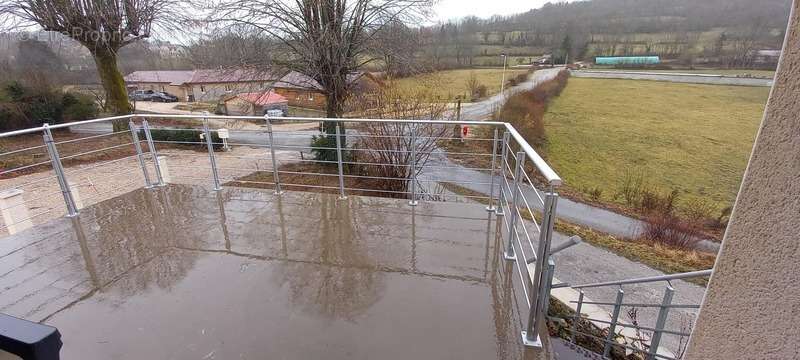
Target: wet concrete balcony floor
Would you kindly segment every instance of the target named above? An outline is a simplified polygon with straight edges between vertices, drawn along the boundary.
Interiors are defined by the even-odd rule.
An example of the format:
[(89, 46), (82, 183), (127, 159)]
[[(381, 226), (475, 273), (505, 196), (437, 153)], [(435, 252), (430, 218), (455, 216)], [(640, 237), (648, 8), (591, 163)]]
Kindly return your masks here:
[(216, 192), (197, 186), (172, 185), (154, 190), (137, 190), (81, 210), (77, 218), (62, 218), (0, 240), (0, 312), (58, 327), (64, 342), (62, 359), (488, 359), (512, 359), (527, 356), (519, 340), (520, 320), (518, 305), (524, 298), (514, 291), (512, 265), (501, 260), (502, 249), (494, 217), (479, 205), (456, 203), (424, 203), (412, 208), (403, 200), (351, 196), (344, 201), (331, 194), (289, 192), (277, 197), (268, 190), (229, 188)]

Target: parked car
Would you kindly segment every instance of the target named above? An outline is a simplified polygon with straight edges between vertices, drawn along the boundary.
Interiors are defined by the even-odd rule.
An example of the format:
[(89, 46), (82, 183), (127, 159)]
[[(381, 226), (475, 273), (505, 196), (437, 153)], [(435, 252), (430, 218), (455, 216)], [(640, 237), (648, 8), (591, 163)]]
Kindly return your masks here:
[(178, 100), (179, 99), (175, 96), (166, 92), (155, 92), (151, 98), (150, 100), (154, 102), (177, 102)]
[(134, 90), (129, 96), (129, 100), (134, 101), (150, 101), (154, 95), (156, 93), (152, 90)]

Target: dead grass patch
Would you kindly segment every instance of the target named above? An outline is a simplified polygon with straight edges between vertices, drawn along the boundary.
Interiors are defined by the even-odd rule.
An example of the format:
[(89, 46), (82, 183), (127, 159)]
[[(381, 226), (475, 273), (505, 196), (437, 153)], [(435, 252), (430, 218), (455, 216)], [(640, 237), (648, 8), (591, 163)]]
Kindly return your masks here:
[[(278, 171), (282, 190), (314, 192), (338, 194), (339, 190), (338, 167), (333, 164), (324, 164), (304, 162), (284, 164), (280, 166)], [(350, 177), (346, 174), (344, 180), (345, 191), (347, 195), (367, 196), (393, 198), (407, 198), (407, 194), (398, 192), (384, 191), (378, 191), (390, 181), (403, 182), (403, 180), (371, 179)], [(273, 171), (257, 171), (224, 184), (228, 186), (249, 187), (267, 189), (275, 189)], [(352, 190), (354, 189), (367, 189), (365, 190)]]

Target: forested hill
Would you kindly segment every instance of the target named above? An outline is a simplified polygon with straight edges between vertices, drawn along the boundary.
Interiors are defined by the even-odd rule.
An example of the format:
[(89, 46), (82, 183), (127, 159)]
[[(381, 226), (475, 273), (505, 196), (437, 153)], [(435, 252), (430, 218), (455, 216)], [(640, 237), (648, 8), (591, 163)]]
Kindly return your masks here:
[(558, 58), (568, 51), (571, 58), (588, 59), (600, 55), (659, 55), (664, 58), (691, 62), (697, 60), (731, 64), (752, 61), (742, 59), (744, 54), (753, 53), (757, 50), (781, 48), (792, 0), (591, 0), (565, 3), (549, 3), (540, 8), (516, 15), (486, 19), (470, 17), (427, 28), (423, 32), (429, 53), (435, 60), (466, 65), (487, 65), (496, 62), (501, 51), (516, 57), (511, 59), (522, 64), (537, 54), (555, 53)]

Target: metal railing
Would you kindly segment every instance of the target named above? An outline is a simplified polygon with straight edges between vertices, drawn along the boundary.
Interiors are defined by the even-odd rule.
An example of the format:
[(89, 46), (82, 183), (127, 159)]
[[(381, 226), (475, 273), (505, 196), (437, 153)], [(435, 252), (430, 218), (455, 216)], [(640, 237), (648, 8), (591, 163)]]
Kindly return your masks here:
[[(562, 180), (510, 124), (490, 121), (474, 121), (282, 117), (149, 114), (135, 114), (24, 129), (0, 134), (0, 140), (42, 134), (43, 143), (0, 152), (0, 162), (15, 164), (0, 171), (0, 191), (27, 191), (34, 194), (10, 195), (16, 202), (0, 201), (5, 223), (0, 230), (12, 233), (62, 215), (75, 216), (83, 206), (142, 187), (152, 189), (177, 181), (208, 185), (217, 190), (228, 185), (270, 187), (278, 197), (287, 189), (333, 192), (344, 198), (354, 193), (407, 199), (410, 206), (426, 201), (464, 198), (485, 203), (488, 211), (496, 213), (498, 228), (505, 242), (504, 258), (515, 262), (526, 302), (525, 324), (521, 338), (526, 345), (540, 346), (539, 329), (543, 329), (554, 265), (549, 255), (558, 195), (555, 190)], [(300, 130), (284, 125), (323, 122), (335, 125), (333, 134), (323, 132), (315, 125)], [(46, 209), (31, 216), (4, 216), (12, 207)], [(88, 126), (103, 133), (77, 137), (57, 131), (69, 128), (76, 130)], [(485, 129), (476, 135), (464, 137), (450, 135), (453, 126)], [(452, 193), (434, 187), (448, 182), (468, 189), (478, 194)], [(481, 147), (447, 148), (441, 141), (485, 144)], [(195, 132), (191, 139), (172, 139), (164, 133)], [(77, 189), (82, 186), (106, 189), (81, 197)], [(315, 171), (286, 167), (293, 164), (319, 164)], [(109, 131), (112, 122), (127, 122), (125, 130)], [(451, 157), (471, 159), (470, 165), (458, 165), (450, 161)], [(398, 169), (393, 172), (364, 172), (357, 169), (388, 168)], [(396, 186), (371, 186), (369, 181), (391, 183)], [(312, 177), (337, 181), (300, 181)], [(226, 128), (226, 138), (214, 139), (224, 132), (214, 128)], [(269, 176), (248, 177), (259, 171)], [(327, 157), (313, 155), (325, 151), (330, 152)], [(52, 196), (62, 193), (60, 204)], [(249, 152), (239, 152), (237, 148), (255, 149)], [(328, 141), (311, 141), (327, 137)], [(99, 149), (89, 146), (99, 143)]]
[[(569, 287), (578, 291), (578, 300), (570, 302), (575, 305), (575, 315), (563, 317), (550, 316), (555, 319), (571, 320), (571, 326), (567, 329), (570, 333), (570, 341), (574, 344), (578, 344), (576, 339), (578, 335), (592, 338), (603, 343), (603, 356), (609, 358), (613, 348), (617, 347), (627, 352), (633, 352), (641, 354), (646, 360), (665, 359), (676, 360), (682, 357), (681, 349), (670, 349), (662, 348), (662, 340), (665, 335), (687, 338), (691, 335), (691, 330), (681, 330), (669, 329), (668, 320), (671, 311), (678, 309), (699, 309), (700, 304), (673, 304), (676, 290), (671, 281), (674, 280), (706, 277), (711, 276), (713, 269), (699, 271), (648, 277), (572, 285), (564, 283), (552, 285), (553, 289)], [(664, 292), (660, 302), (625, 302), (625, 291), (624, 286), (648, 283), (665, 282)], [(620, 315), (624, 308), (635, 309), (643, 308), (658, 309), (653, 326), (642, 325), (638, 321), (631, 323), (620, 320)], [(586, 300), (584, 289), (591, 288), (615, 288), (615, 300), (611, 302), (594, 301)], [(607, 327), (605, 337), (583, 332), (578, 330), (579, 321), (585, 321)], [(584, 314), (587, 306), (595, 306), (601, 309), (611, 307), (610, 319), (602, 319)], [(634, 331), (632, 334), (625, 334), (617, 329)]]

